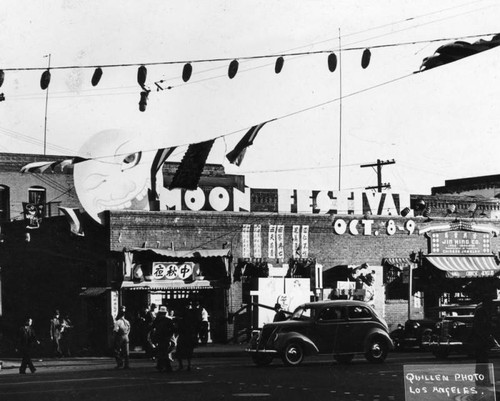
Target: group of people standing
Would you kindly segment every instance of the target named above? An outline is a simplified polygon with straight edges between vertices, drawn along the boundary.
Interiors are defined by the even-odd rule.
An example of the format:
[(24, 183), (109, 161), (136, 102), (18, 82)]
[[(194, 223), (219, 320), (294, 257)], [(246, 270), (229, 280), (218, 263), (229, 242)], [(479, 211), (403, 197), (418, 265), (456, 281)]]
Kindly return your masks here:
[[(206, 344), (208, 340), (208, 313), (201, 305), (188, 301), (184, 308), (176, 313), (165, 306), (160, 306), (159, 310), (155, 304), (145, 309), (141, 319), (142, 323), (139, 327), (141, 340), (148, 356), (156, 360), (156, 369), (161, 372), (172, 372), (172, 362), (176, 360), (178, 364), (177, 369), (183, 370), (185, 361), (187, 370), (191, 371), (191, 363), (194, 349), (199, 343)], [(130, 323), (125, 317), (125, 310), (123, 306), (115, 321), (115, 356), (117, 364), (116, 368), (129, 368), (129, 336), (131, 327)]]

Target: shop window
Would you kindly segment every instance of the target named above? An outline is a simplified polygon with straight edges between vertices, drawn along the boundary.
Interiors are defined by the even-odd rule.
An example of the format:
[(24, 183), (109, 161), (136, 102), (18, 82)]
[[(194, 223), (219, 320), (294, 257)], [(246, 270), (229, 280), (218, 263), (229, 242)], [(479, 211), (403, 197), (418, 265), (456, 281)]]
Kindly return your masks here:
[(10, 218), (10, 189), (9, 187), (4, 185), (0, 185), (0, 221), (8, 221)]
[(42, 187), (38, 186), (33, 186), (28, 189), (28, 203), (37, 204), (45, 204), (46, 202), (46, 189)]

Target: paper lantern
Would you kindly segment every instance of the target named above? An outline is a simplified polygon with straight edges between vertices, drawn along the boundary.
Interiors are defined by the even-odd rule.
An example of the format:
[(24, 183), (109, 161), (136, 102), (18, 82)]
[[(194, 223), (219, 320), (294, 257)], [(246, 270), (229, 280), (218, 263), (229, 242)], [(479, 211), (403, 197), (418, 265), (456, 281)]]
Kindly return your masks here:
[(335, 53), (331, 53), (328, 57), (328, 67), (330, 72), (334, 72), (336, 70), (337, 64), (337, 57)]
[(47, 89), (50, 83), (51, 75), (49, 70), (45, 70), (47, 71), (44, 71), (41, 77), (40, 84), (42, 90), (43, 90)]
[(238, 71), (239, 64), (237, 60), (232, 60), (229, 66), (228, 73), (229, 78), (232, 79), (235, 77)]
[(277, 58), (275, 64), (275, 73), (278, 74), (281, 72), (284, 64), (284, 58), (280, 56), (280, 57)]
[(140, 86), (143, 87), (145, 83), (147, 76), (147, 70), (145, 66), (143, 65), (142, 65), (138, 68), (137, 77), (137, 81)]
[(146, 109), (149, 92), (150, 91), (143, 91), (140, 93), (139, 110), (143, 113)]
[(99, 67), (97, 68), (96, 68), (92, 77), (91, 82), (92, 86), (97, 86), (102, 76), (103, 72), (101, 68)]
[(371, 53), (369, 49), (365, 49), (363, 52), (362, 56), (361, 65), (363, 69), (366, 69), (368, 66), (370, 62), (371, 57)]
[(184, 65), (182, 74), (182, 78), (184, 82), (188, 82), (191, 77), (193, 68), (192, 69), (192, 65), (189, 63), (188, 63)]
[(4, 71), (2, 70), (0, 70), (0, 87), (2, 86), (4, 81), (5, 75)]

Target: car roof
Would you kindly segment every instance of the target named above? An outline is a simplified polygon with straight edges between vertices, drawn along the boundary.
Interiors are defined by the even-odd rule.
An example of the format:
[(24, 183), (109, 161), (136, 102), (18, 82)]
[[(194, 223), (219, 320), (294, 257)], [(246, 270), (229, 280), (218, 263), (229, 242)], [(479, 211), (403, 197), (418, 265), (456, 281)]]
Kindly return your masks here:
[(299, 306), (300, 307), (305, 307), (314, 308), (330, 306), (353, 306), (351, 305), (365, 306), (369, 307), (369, 306), (366, 302), (355, 300), (346, 300), (340, 299), (342, 300), (327, 300), (311, 302), (306, 303)]

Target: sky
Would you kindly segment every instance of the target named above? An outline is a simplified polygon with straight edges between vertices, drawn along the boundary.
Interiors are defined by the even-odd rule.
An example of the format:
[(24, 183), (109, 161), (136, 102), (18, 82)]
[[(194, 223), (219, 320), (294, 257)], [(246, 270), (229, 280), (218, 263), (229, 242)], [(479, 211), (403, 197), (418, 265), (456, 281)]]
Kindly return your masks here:
[[(171, 160), (180, 160), (188, 144), (217, 138), (207, 162), (223, 164), (227, 173), (245, 175), (249, 187), (344, 190), (358, 190), (378, 184), (375, 170), (359, 165), (394, 159), (395, 163), (382, 168), (382, 182), (391, 184), (391, 191), (428, 195), (432, 187), (444, 185), (444, 180), (500, 173), (497, 153), (500, 148), (500, 47), (426, 72), (417, 73), (424, 57), (431, 56), (438, 47), (458, 39), (473, 42), (500, 31), (500, 3), (494, 0), (467, 1), (387, 0), (374, 1), (290, 0), (243, 0), (235, 1), (153, 0), (145, 1), (119, 0), (3, 0), (0, 18), (0, 66), (6, 77), (0, 89), (6, 100), (0, 103), (0, 152), (35, 153), (78, 156), (84, 144), (101, 130), (126, 129), (144, 151), (178, 145)], [(251, 126), (270, 120), (259, 133), (240, 167), (229, 164), (224, 157)], [(139, 65), (147, 66), (146, 85), (151, 89), (145, 113), (138, 110), (141, 89), (136, 80)], [(51, 79), (48, 92), (40, 89), (40, 76), (50, 61)], [(189, 82), (182, 81), (182, 67), (189, 60), (194, 70)], [(95, 88), (89, 83), (96, 66), (102, 66), (103, 76)], [(233, 58), (239, 61), (238, 73), (232, 80), (227, 76), (228, 66)], [(337, 55), (338, 65), (333, 73), (328, 70), (327, 58), (330, 51)], [(368, 68), (361, 68), (361, 55), (367, 47), (372, 52)], [(280, 75), (274, 72), (275, 59), (284, 54), (284, 66)]]

